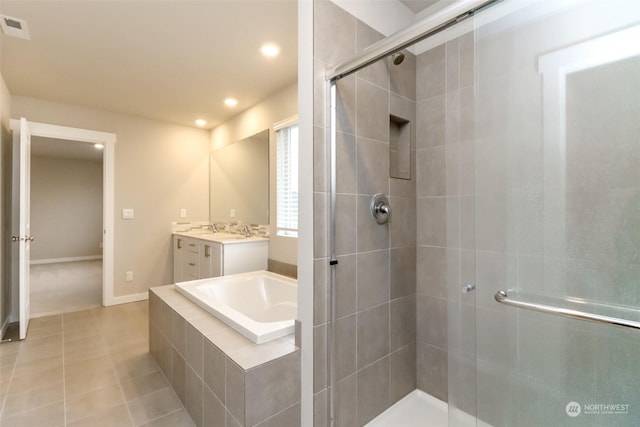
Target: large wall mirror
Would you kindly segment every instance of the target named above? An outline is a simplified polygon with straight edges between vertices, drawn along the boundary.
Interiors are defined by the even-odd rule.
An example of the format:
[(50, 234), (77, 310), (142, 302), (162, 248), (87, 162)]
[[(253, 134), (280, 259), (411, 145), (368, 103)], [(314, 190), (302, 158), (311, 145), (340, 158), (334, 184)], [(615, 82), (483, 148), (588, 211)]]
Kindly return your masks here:
[(269, 224), (269, 130), (267, 129), (254, 135), (239, 141), (221, 147), (212, 151), (210, 162), (210, 221), (215, 222), (239, 221), (250, 224)]

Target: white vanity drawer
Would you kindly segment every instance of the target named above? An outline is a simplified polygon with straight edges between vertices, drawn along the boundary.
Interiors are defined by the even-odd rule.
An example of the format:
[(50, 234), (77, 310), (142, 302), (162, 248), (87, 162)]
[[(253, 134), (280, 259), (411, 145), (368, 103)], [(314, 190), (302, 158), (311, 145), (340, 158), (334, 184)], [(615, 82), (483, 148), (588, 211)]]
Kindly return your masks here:
[(187, 280), (200, 279), (199, 272), (199, 256), (198, 251), (194, 252), (190, 250), (186, 254), (186, 262), (184, 268), (184, 273)]

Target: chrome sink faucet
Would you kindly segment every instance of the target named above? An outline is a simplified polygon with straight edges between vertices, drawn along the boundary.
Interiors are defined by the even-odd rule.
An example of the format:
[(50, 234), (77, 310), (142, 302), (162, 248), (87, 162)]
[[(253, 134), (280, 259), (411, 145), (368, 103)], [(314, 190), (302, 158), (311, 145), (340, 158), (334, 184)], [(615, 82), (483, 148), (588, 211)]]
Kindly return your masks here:
[(251, 231), (250, 231), (248, 226), (245, 224), (241, 226), (240, 231), (240, 232), (244, 234), (245, 237), (252, 237)]
[(218, 233), (218, 230), (215, 224), (213, 223), (209, 223), (211, 224), (207, 224), (207, 228), (212, 229), (210, 230), (214, 233)]

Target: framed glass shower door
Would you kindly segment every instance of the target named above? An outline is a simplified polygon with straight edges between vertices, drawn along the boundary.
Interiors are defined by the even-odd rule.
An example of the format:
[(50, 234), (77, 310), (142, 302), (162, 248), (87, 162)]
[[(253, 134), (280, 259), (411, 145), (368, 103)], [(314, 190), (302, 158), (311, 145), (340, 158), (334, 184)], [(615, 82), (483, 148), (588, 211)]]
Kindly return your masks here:
[[(515, 3), (511, 11), (495, 7), (476, 16), (474, 99), (475, 252), (476, 402), (477, 425), (510, 426), (636, 426), (640, 424), (640, 330), (634, 328), (640, 320), (640, 3), (633, 1), (582, 1)], [(596, 322), (566, 317), (571, 309), (585, 317), (604, 316)], [(610, 319), (628, 321), (630, 327), (613, 326)]]

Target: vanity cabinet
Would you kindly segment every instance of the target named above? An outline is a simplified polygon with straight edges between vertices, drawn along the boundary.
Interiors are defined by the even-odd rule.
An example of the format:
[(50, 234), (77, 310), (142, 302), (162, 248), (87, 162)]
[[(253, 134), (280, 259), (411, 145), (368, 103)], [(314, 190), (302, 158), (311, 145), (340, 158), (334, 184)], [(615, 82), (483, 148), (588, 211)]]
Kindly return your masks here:
[(217, 277), (222, 275), (222, 245), (219, 243), (208, 241), (201, 241), (200, 264), (201, 271), (199, 278)]
[(173, 235), (173, 279), (174, 283), (184, 281), (183, 276), (183, 266), (184, 254), (186, 251), (185, 246), (185, 242), (188, 238), (178, 235)]
[(173, 279), (174, 283), (240, 273), (267, 269), (268, 259), (268, 240), (264, 239), (258, 240), (227, 240), (222, 242), (213, 240), (174, 234), (173, 239)]
[(200, 255), (201, 245), (197, 239), (188, 238), (186, 241), (186, 252), (184, 252), (183, 265), (183, 281), (200, 279)]
[(173, 264), (174, 270), (173, 279), (174, 283), (209, 277), (215, 277), (220, 275), (220, 268), (215, 268), (216, 263), (213, 260), (212, 255), (216, 252), (211, 248), (216, 244), (211, 242), (206, 242), (199, 239), (178, 235), (173, 235)]

